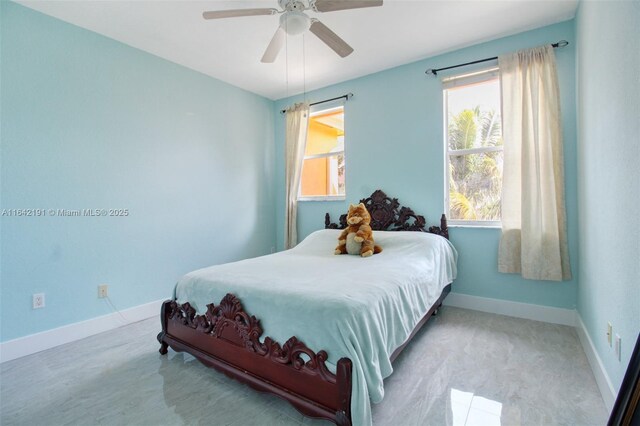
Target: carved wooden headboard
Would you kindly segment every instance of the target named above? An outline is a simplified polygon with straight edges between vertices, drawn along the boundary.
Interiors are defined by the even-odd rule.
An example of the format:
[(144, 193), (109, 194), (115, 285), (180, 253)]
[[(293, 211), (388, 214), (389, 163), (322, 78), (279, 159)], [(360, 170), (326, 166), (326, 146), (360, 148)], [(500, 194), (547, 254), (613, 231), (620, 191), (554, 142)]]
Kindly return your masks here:
[[(416, 215), (412, 209), (407, 207), (401, 206), (396, 198), (389, 198), (382, 190), (375, 190), (370, 197), (360, 200), (360, 202), (364, 203), (372, 218), (370, 225), (374, 231), (417, 231), (433, 233), (449, 239), (446, 215), (443, 214), (441, 218), (440, 227), (434, 226), (425, 229), (426, 223), (424, 216)], [(339, 224), (331, 223), (330, 215), (326, 212), (325, 219), (325, 229), (343, 229), (347, 227), (346, 220), (347, 214), (340, 215)]]

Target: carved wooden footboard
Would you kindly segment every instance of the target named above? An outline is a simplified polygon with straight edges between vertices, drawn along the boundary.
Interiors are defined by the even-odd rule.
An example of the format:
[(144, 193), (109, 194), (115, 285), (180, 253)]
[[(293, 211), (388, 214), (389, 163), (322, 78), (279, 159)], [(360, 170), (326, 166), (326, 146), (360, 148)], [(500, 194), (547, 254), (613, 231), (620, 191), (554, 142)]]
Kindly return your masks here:
[[(205, 315), (196, 315), (196, 311), (189, 303), (181, 304), (169, 299), (163, 303), (161, 313), (162, 330), (158, 335), (161, 354), (167, 354), (167, 347), (190, 353), (206, 365), (214, 368), (258, 390), (274, 394), (288, 401), (303, 414), (311, 417), (327, 419), (339, 425), (351, 425), (352, 361), (348, 358), (341, 358), (338, 362), (335, 374), (328, 370), (325, 362), (329, 355), (323, 350), (315, 352), (294, 336), (282, 345), (268, 337), (260, 341), (263, 331), (257, 318), (245, 312), (239, 299), (228, 293), (218, 305), (208, 304)], [(443, 214), (439, 227), (433, 226), (425, 230), (425, 217), (415, 214), (411, 208), (401, 207), (397, 199), (388, 197), (378, 189), (370, 197), (363, 200), (372, 217), (371, 227), (375, 230), (388, 230), (430, 232), (448, 238), (447, 221)], [(408, 340), (391, 355), (392, 362), (416, 333), (438, 309), (451, 288), (450, 283), (443, 290), (439, 298), (414, 329)], [(339, 229), (346, 227), (346, 214), (340, 217), (339, 224), (331, 223), (328, 212), (325, 219), (325, 228)]]
[[(196, 315), (194, 308), (187, 303), (181, 305), (169, 299), (163, 303), (161, 313), (162, 330), (157, 337), (161, 344), (160, 353), (165, 355), (169, 346), (176, 351), (184, 351), (190, 353), (206, 365), (214, 368), (260, 391), (274, 394), (288, 401), (303, 414), (311, 417), (327, 419), (341, 426), (351, 426), (352, 361), (348, 358), (342, 358), (338, 361), (336, 374), (331, 373), (326, 367), (327, 353), (322, 350), (316, 353), (295, 337), (290, 338), (283, 346), (267, 337), (261, 342), (262, 331), (259, 320), (245, 312), (239, 300), (233, 294), (227, 294), (218, 306), (209, 303), (205, 315)], [(393, 362), (431, 316), (435, 314), (452, 287), (449, 283), (443, 290), (438, 300), (416, 326), (406, 342), (390, 355)]]
[(351, 425), (352, 361), (346, 357), (338, 360), (336, 375), (329, 371), (326, 365), (327, 353), (322, 350), (316, 353), (295, 337), (291, 337), (283, 346), (267, 337), (261, 342), (262, 331), (259, 320), (245, 312), (239, 300), (233, 294), (227, 294), (218, 306), (209, 303), (205, 315), (196, 315), (195, 309), (187, 303), (181, 305), (171, 300), (163, 302), (161, 314), (162, 329), (157, 338), (161, 344), (160, 353), (166, 355), (168, 346), (177, 351), (187, 351), (206, 365), (214, 368), (258, 390), (272, 393), (285, 399), (306, 416), (328, 419), (339, 425)]

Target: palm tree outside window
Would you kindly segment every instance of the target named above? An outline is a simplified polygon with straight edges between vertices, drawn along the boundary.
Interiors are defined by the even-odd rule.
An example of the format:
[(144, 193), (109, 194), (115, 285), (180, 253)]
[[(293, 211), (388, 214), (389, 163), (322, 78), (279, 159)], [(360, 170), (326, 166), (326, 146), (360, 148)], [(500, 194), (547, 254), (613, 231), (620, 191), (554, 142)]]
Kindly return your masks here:
[(486, 226), (500, 226), (503, 154), (500, 85), (497, 67), (491, 69), (449, 78), (443, 80), (443, 95), (445, 116), (446, 182), (446, 203), (447, 215), (452, 225)]

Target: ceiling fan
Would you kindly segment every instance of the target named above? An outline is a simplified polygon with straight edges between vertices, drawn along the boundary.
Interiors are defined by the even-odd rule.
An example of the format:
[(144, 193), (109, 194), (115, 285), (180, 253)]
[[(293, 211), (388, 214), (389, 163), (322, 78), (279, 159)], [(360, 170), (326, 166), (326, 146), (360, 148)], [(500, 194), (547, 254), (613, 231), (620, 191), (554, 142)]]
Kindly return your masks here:
[(345, 57), (353, 52), (353, 48), (349, 45), (330, 29), (316, 18), (311, 18), (304, 12), (310, 10), (316, 12), (328, 12), (352, 9), (382, 6), (384, 0), (277, 0), (281, 9), (269, 8), (239, 9), (202, 12), (204, 19), (218, 19), (236, 17), (282, 14), (280, 18), (280, 24), (260, 61), (264, 63), (273, 63), (277, 57), (285, 42), (286, 35), (297, 35), (309, 30), (341, 57)]

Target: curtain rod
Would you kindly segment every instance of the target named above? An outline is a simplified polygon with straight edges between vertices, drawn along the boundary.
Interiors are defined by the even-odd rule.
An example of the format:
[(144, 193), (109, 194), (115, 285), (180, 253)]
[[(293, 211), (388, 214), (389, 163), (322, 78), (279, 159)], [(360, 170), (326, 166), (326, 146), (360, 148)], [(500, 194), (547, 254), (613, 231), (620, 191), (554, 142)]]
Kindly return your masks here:
[[(493, 57), (474, 61), (455, 65), (436, 69), (428, 69), (424, 72), (427, 74), (432, 74), (433, 76), (437, 76), (437, 72), (465, 66), (479, 63), (486, 62), (499, 59), (497, 56)], [(554, 48), (561, 48), (566, 46), (570, 43), (566, 40), (562, 40), (558, 42), (551, 45)]]
[[(316, 102), (310, 104), (310, 106), (316, 105), (341, 99), (349, 100), (352, 96), (353, 98), (353, 93), (347, 93), (347, 94), (329, 99), (324, 100)], [(279, 112), (283, 114), (287, 111), (284, 109)]]

